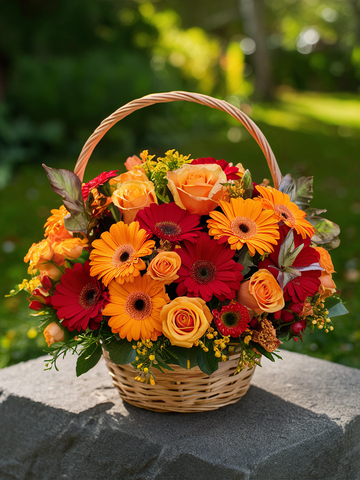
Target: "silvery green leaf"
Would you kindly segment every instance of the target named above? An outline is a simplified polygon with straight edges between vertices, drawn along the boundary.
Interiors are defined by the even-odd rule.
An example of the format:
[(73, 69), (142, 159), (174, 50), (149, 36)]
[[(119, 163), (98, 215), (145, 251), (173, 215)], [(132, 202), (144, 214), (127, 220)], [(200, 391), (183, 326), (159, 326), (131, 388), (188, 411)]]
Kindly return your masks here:
[(290, 197), (291, 201), (293, 202), (301, 208), (308, 206), (313, 197), (313, 177), (301, 177), (295, 180), (295, 189), (293, 193)]
[(288, 253), (282, 265), (283, 267), (287, 267), (292, 266), (295, 260), (302, 249), (303, 249), (304, 245), (305, 244), (301, 244), (293, 251)]
[(284, 264), (286, 260), (287, 257), (291, 251), (294, 246), (294, 239), (293, 230), (290, 230), (287, 235), (280, 247), (279, 255), (278, 260), (278, 264), (280, 267), (285, 266)]
[(340, 239), (337, 237), (336, 237), (328, 243), (325, 243), (321, 244), (321, 247), (325, 248), (323, 249), (331, 250), (337, 248), (340, 244)]
[(307, 266), (301, 267), (302, 266), (297, 266), (297, 268), (300, 272), (309, 271), (317, 270), (324, 271), (324, 268), (321, 267), (319, 263), (312, 263), (312, 264)]
[(319, 245), (331, 243), (340, 233), (340, 228), (338, 225), (331, 221), (321, 217), (309, 217), (308, 220), (315, 228), (315, 233), (311, 241)]
[(244, 199), (251, 198), (252, 198), (253, 188), (253, 184), (251, 174), (249, 170), (247, 169), (244, 174), (242, 178), (242, 185), (244, 189)]
[(313, 177), (301, 177), (298, 179), (294, 179), (290, 174), (286, 174), (282, 179), (279, 186), (280, 191), (289, 195), (291, 201), (297, 205), (302, 209), (305, 210), (309, 208), (309, 204), (313, 197)]
[(64, 218), (64, 225), (66, 229), (70, 232), (81, 232), (85, 234), (86, 234), (88, 230), (89, 220), (84, 211), (80, 213), (68, 215)]
[(249, 253), (248, 249), (244, 246), (240, 251), (236, 261), (243, 266), (242, 274), (244, 278), (250, 270), (255, 265), (252, 258)]
[(302, 275), (301, 274), (296, 268), (292, 267), (288, 267), (283, 271), (279, 271), (278, 275), (277, 280), (281, 288), (284, 289), (287, 284), (294, 279)]
[(338, 302), (340, 303), (338, 303), (329, 309), (329, 317), (331, 318), (347, 314), (348, 313), (349, 313), (348, 311), (341, 301)]
[(286, 174), (284, 177), (283, 176), (279, 185), (278, 190), (284, 193), (289, 195), (291, 199), (291, 193), (294, 189), (295, 188), (294, 179), (291, 175), (292, 174)]
[(324, 209), (319, 209), (310, 207), (302, 209), (306, 212), (306, 213), (308, 217), (315, 216), (319, 215), (326, 212), (328, 210)]

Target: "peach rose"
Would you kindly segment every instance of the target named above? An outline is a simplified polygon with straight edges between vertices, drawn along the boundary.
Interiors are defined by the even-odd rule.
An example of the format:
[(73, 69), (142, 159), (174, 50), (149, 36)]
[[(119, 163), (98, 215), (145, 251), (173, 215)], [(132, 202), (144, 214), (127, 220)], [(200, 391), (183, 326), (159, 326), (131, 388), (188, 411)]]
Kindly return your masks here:
[(267, 269), (261, 269), (253, 274), (249, 281), (242, 283), (237, 294), (237, 301), (242, 304), (253, 310), (260, 315), (263, 312), (273, 313), (284, 308), (285, 304), (282, 290), (275, 278)]
[(126, 181), (133, 180), (144, 181), (148, 181), (148, 178), (142, 168), (135, 168), (127, 172), (121, 174), (109, 180), (109, 184), (112, 186), (115, 185), (117, 189), (118, 188)]
[(142, 161), (138, 156), (135, 155), (128, 157), (124, 164), (128, 171), (132, 170), (134, 166), (141, 165), (142, 163)]
[(168, 251), (163, 251), (158, 254), (150, 263), (147, 270), (146, 274), (150, 276), (154, 280), (162, 281), (165, 285), (169, 284), (180, 277), (176, 274), (179, 269), (181, 265), (181, 258), (176, 252)]
[(321, 275), (332, 274), (330, 273), (335, 273), (335, 272), (331, 257), (328, 251), (322, 247), (314, 247), (316, 251), (320, 254), (320, 258), (319, 263), (322, 268), (326, 271), (323, 271)]
[(148, 206), (152, 203), (158, 203), (153, 183), (149, 181), (128, 180), (121, 184), (121, 186), (113, 192), (112, 199), (113, 203), (121, 210), (124, 223), (129, 225), (134, 219), (138, 211)]
[(42, 275), (46, 275), (55, 280), (59, 280), (62, 274), (62, 272), (59, 267), (63, 266), (65, 261), (63, 256), (55, 252), (49, 240), (45, 239), (37, 244), (33, 243), (24, 259), (25, 263), (29, 262), (28, 273), (30, 274), (35, 273), (38, 269)]
[(179, 297), (163, 307), (160, 314), (160, 319), (162, 323), (163, 334), (169, 339), (172, 345), (181, 346), (187, 348), (191, 348), (197, 340), (203, 336), (207, 330), (211, 322), (213, 317), (204, 300), (200, 298), (184, 297)]
[(175, 203), (182, 208), (188, 210), (191, 214), (206, 215), (217, 207), (218, 201), (222, 199), (226, 189), (221, 185), (227, 182), (226, 175), (218, 164), (199, 164), (195, 165), (187, 164), (176, 170), (167, 172), (168, 186), (174, 198)]
[(64, 341), (65, 338), (64, 331), (55, 321), (51, 323), (45, 328), (45, 329), (43, 333), (46, 341), (48, 345), (48, 347), (54, 343)]
[(336, 285), (333, 280), (331, 274), (320, 275), (320, 283), (318, 291), (322, 300), (323, 300), (333, 295), (336, 291)]
[(88, 240), (86, 237), (82, 238), (78, 237), (71, 237), (69, 238), (65, 238), (52, 244), (52, 247), (55, 253), (61, 255), (66, 259), (73, 260), (77, 259), (81, 254), (83, 250), (88, 244)]

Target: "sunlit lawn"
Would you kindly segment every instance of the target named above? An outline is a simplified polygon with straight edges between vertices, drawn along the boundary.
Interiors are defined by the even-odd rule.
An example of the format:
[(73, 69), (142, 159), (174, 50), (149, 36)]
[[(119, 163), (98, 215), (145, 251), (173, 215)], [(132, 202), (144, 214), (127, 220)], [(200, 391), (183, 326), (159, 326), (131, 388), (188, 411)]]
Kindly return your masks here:
[[(360, 142), (360, 97), (346, 94), (330, 95), (283, 91), (276, 103), (269, 105), (252, 105), (252, 117), (260, 126), (273, 149), (283, 174), (290, 173), (295, 176), (314, 175), (314, 199), (311, 206), (328, 208), (325, 216), (341, 226), (341, 246), (332, 255), (336, 271), (334, 278), (350, 313), (345, 316), (334, 319), (335, 330), (328, 334), (320, 331), (304, 338), (304, 342), (292, 343), (287, 348), (355, 367), (360, 368), (360, 245), (357, 238), (360, 233), (360, 164), (359, 160)], [(44, 162), (57, 168), (74, 168), (75, 159), (69, 159), (56, 166), (46, 159), (39, 159), (39, 164), (22, 166), (16, 173), (11, 184), (0, 192), (2, 211), (0, 222), (0, 260), (1, 276), (0, 293), (1, 297), (26, 276), (26, 267), (22, 260), (30, 245), (42, 239), (42, 227), (52, 207), (59, 207), (59, 199), (50, 189), (44, 172), (40, 164)], [(254, 182), (270, 176), (263, 155), (256, 143), (240, 125), (239, 130), (231, 119), (227, 124), (220, 124), (218, 131), (211, 135), (200, 132), (193, 136), (190, 132), (182, 135), (180, 144), (174, 144), (177, 138), (163, 140), (166, 149), (177, 148), (183, 154), (191, 153), (192, 157), (211, 156), (236, 163), (241, 162), (252, 171)], [(35, 338), (37, 319), (28, 317), (25, 295), (0, 301), (0, 367), (40, 355), (44, 343), (39, 335)], [(140, 152), (121, 152), (121, 144), (115, 161), (93, 156), (86, 177), (90, 179), (103, 171), (118, 168), (128, 155)]]

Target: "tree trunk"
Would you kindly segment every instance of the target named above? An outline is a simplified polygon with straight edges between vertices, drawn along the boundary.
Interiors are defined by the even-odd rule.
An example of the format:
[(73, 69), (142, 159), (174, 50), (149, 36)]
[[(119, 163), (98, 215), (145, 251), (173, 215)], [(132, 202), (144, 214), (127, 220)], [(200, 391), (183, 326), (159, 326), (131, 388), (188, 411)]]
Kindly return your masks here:
[(253, 55), (253, 65), (255, 76), (255, 98), (262, 100), (268, 100), (273, 98), (273, 78), (270, 57), (266, 42), (266, 34), (263, 17), (264, 17), (264, 0), (239, 0), (239, 5), (240, 11), (243, 21), (243, 25), (244, 33), (255, 41), (256, 45), (256, 49)]

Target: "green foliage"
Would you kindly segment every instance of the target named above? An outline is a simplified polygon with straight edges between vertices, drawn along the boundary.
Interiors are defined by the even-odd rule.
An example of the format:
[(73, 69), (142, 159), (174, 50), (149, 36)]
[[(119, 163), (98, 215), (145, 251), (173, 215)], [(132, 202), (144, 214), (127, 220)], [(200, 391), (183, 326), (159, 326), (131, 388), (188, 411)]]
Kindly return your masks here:
[(116, 364), (125, 365), (134, 362), (136, 356), (136, 352), (131, 346), (137, 344), (129, 342), (125, 339), (116, 339), (114, 338), (108, 342), (104, 343), (103, 347), (109, 354), (111, 360)]
[(97, 364), (100, 359), (102, 355), (102, 351), (100, 343), (93, 343), (86, 347), (78, 357), (76, 365), (76, 375), (79, 376), (87, 372)]

